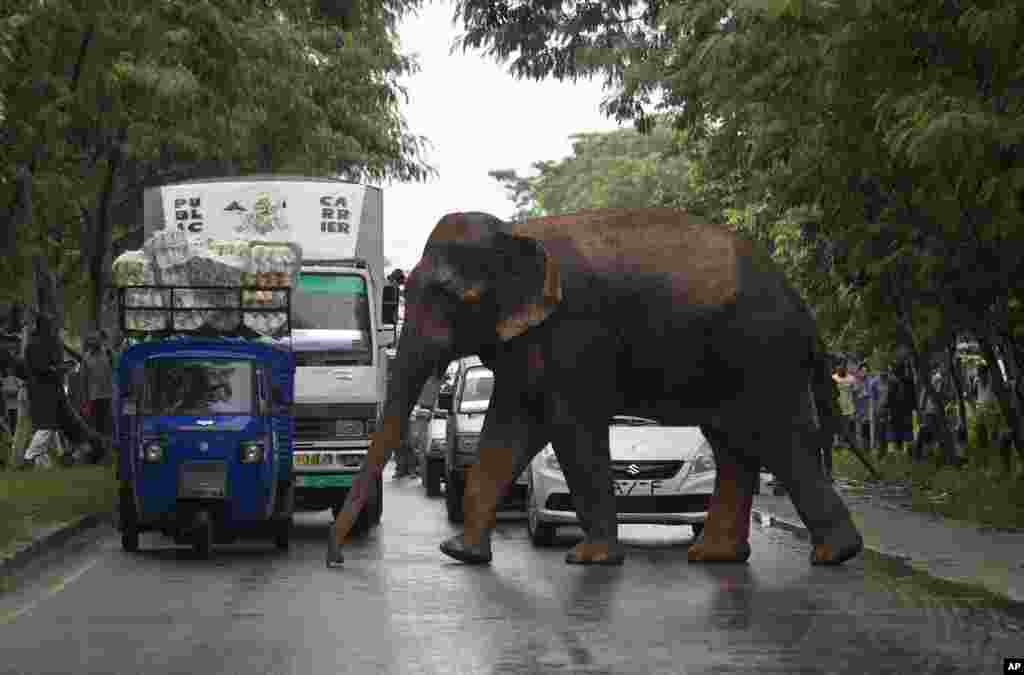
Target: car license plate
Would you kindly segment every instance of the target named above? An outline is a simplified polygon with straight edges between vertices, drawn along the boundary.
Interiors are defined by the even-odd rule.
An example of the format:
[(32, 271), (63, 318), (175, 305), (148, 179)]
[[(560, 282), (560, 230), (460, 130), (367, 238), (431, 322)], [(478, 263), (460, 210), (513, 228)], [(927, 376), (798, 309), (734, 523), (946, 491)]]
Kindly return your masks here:
[(296, 478), (296, 487), (308, 487), (312, 488), (331, 487), (351, 487), (353, 481), (354, 475), (350, 474), (343, 474), (341, 475), (298, 475)]
[(319, 454), (313, 453), (315, 454), (296, 454), (294, 457), (294, 461), (296, 465), (319, 465)]
[(655, 494), (656, 489), (662, 487), (662, 481), (658, 480), (614, 480), (614, 491), (616, 496), (638, 496), (642, 495), (647, 496)]

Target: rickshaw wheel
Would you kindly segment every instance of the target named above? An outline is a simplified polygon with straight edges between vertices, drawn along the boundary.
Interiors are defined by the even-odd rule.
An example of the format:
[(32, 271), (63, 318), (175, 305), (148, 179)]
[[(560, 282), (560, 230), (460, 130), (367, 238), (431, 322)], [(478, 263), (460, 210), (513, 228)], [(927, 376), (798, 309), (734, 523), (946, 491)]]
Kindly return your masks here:
[(200, 558), (209, 559), (212, 553), (214, 534), (214, 529), (212, 520), (207, 519), (206, 521), (198, 525), (194, 532), (193, 550)]
[(131, 485), (128, 481), (122, 480), (119, 491), (119, 504), (121, 539), (122, 547), (124, 551), (131, 553), (137, 552), (139, 547), (139, 534), (134, 499)]

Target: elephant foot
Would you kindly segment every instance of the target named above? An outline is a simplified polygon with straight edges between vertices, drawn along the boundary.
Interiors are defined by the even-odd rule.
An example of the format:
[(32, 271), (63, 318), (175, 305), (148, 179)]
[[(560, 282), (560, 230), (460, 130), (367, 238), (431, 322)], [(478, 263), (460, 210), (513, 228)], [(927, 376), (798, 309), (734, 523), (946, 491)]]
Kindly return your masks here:
[(625, 554), (620, 545), (614, 544), (580, 542), (566, 556), (567, 564), (592, 565), (604, 565), (615, 566), (624, 564)]
[(720, 539), (709, 540), (702, 536), (699, 540), (691, 545), (688, 551), (688, 562), (746, 562), (750, 557), (751, 549), (747, 541)]
[(481, 543), (475, 546), (468, 544), (465, 540), (464, 535), (458, 535), (447, 540), (440, 545), (440, 550), (447, 555), (466, 564), (489, 564), (492, 560), (492, 555), (489, 537), (482, 537)]
[(858, 555), (863, 549), (863, 540), (860, 534), (854, 530), (843, 537), (831, 537), (829, 541), (823, 543), (815, 544), (810, 555), (810, 561), (812, 565), (838, 565)]

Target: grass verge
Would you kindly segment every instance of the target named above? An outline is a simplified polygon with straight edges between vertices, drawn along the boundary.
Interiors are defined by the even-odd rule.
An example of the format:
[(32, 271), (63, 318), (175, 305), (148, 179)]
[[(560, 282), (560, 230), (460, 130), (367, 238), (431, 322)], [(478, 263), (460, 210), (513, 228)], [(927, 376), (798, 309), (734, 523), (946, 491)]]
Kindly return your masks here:
[(12, 471), (0, 472), (0, 534), (0, 551), (6, 551), (17, 541), (30, 535), (34, 528), (71, 521), (78, 517), (92, 513), (109, 512), (114, 509), (118, 488), (114, 467), (89, 465), (48, 470)]
[[(883, 460), (872, 459), (884, 480), (906, 482), (911, 488), (910, 506), (913, 510), (993, 528), (1024, 528), (1024, 477), (1009, 477), (997, 472), (968, 464), (962, 468), (941, 466), (930, 460), (915, 464), (902, 453), (889, 453)], [(841, 448), (834, 452), (834, 476), (864, 483), (872, 477), (852, 452)]]

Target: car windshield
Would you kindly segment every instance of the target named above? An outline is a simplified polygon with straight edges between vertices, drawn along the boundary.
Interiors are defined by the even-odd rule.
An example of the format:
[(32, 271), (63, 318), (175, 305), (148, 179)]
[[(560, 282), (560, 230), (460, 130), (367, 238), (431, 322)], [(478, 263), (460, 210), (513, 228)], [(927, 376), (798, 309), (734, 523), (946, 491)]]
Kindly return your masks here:
[(252, 364), (247, 361), (235, 361), (223, 359), (155, 359), (148, 362), (145, 371), (144, 414), (158, 415), (253, 414), (255, 406), (255, 383)]
[(485, 410), (488, 406), (489, 401), (493, 391), (494, 379), (492, 371), (483, 367), (475, 367), (467, 371), (459, 410), (467, 412)]
[(300, 275), (298, 287), (292, 298), (292, 329), (319, 329), (351, 332), (351, 346), (347, 350), (350, 354), (366, 358), (367, 364), (371, 363), (372, 348), (369, 297), (365, 280), (360, 276), (350, 274), (304, 273)]

